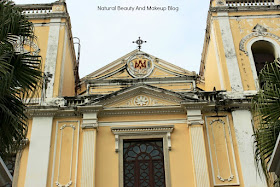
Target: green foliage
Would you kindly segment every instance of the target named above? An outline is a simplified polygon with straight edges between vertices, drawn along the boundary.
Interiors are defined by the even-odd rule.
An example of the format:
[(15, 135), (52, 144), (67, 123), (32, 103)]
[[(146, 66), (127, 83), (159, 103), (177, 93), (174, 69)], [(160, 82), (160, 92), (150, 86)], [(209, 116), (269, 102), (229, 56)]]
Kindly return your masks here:
[(27, 117), (25, 113), (25, 105), (22, 101), (23, 98), (30, 97), (37, 89), (40, 84), (42, 77), (40, 56), (35, 56), (30, 52), (18, 52), (14, 49), (16, 44), (22, 48), (26, 40), (30, 40), (31, 41), (35, 39), (32, 23), (22, 14), (20, 9), (11, 1), (7, 0), (1, 0), (0, 3), (0, 157), (12, 151), (17, 151), (20, 147), (21, 140), (26, 137), (27, 129), (26, 121)]
[(255, 157), (256, 163), (260, 165), (264, 173), (269, 184), (274, 185), (273, 183), (279, 183), (278, 179), (275, 181), (271, 182), (271, 174), (267, 171), (267, 167), (271, 157), (278, 136), (280, 131), (280, 69), (280, 65), (279, 61), (275, 60), (274, 62), (266, 64), (264, 68), (261, 70), (259, 78), (260, 84), (262, 88), (258, 93), (253, 100), (253, 106), (254, 114), (256, 118), (259, 123), (255, 129), (255, 135), (254, 133), (256, 147), (255, 152)]

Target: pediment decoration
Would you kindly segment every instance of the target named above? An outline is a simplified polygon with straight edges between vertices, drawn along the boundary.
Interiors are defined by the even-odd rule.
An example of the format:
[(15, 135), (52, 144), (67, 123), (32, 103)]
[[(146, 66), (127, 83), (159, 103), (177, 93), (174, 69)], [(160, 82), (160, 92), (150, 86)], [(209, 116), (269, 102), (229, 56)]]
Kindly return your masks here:
[[(93, 101), (93, 104), (103, 105), (106, 108), (111, 108), (134, 107), (132, 108), (139, 107), (164, 106), (179, 105), (182, 101), (186, 99), (186, 96), (167, 90), (153, 86), (144, 84), (142, 85), (138, 85), (132, 86), (102, 97), (98, 98), (96, 102)], [(195, 97), (193, 98), (190, 97), (189, 99), (197, 100)]]
[(239, 50), (243, 52), (248, 56), (248, 51), (249, 50), (245, 49), (245, 44), (250, 40), (255, 37), (263, 36), (264, 37), (269, 37), (277, 41), (280, 41), (280, 37), (272, 33), (268, 32), (268, 30), (263, 26), (259, 24), (258, 24), (252, 29), (252, 33), (249, 34), (242, 38), (239, 45)]
[(92, 73), (83, 78), (82, 81), (93, 80), (117, 79), (136, 79), (150, 77), (148, 78), (165, 77), (174, 77), (191, 76), (195, 76), (194, 72), (188, 71), (175, 65), (160, 59), (154, 56), (144, 52), (135, 50), (120, 58)]
[(122, 101), (108, 105), (105, 107), (115, 108), (132, 107), (142, 107), (159, 106), (164, 106), (178, 105), (178, 103), (177, 102), (173, 102), (169, 100), (163, 100), (162, 98), (152, 97), (148, 95), (140, 94), (138, 95), (128, 99), (126, 99), (123, 101)]

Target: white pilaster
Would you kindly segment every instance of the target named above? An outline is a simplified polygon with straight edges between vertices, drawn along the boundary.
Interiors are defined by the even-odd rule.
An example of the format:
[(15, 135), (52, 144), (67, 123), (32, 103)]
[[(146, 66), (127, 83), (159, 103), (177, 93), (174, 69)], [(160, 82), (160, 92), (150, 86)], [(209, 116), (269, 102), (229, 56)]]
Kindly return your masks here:
[(50, 21), (49, 32), (48, 43), (46, 57), (45, 64), (44, 73), (49, 73), (52, 75), (49, 79), (46, 90), (46, 98), (52, 98), (53, 96), (53, 89), (54, 83), (57, 58), (58, 48), (59, 36), (60, 28), (61, 18), (52, 18)]
[(192, 151), (195, 174), (195, 178), (196, 184), (197, 187), (210, 187), (210, 183), (207, 164), (207, 157), (205, 148), (205, 144), (203, 128), (203, 124), (204, 122), (202, 118), (201, 111), (202, 110), (187, 110), (187, 114), (188, 122), (191, 138)]
[(83, 145), (82, 166), (82, 171), (81, 186), (84, 187), (94, 187), (95, 185), (95, 176), (96, 148), (96, 138), (97, 132), (96, 134), (97, 128), (97, 113), (84, 113), (83, 116), (83, 122), (82, 126), (83, 130)]
[(29, 150), (27, 168), (25, 182), (25, 187), (31, 187), (46, 186), (49, 162), (50, 149), (51, 137), (52, 125), (53, 121), (53, 117), (35, 117), (34, 116), (32, 124), (31, 137), (29, 148)]
[(243, 91), (242, 81), (241, 79), (239, 67), (234, 45), (233, 36), (231, 30), (228, 13), (226, 12), (218, 12), (218, 17), (221, 34), (226, 61), (229, 78), (232, 91), (237, 92)]
[(252, 119), (251, 112), (247, 110), (237, 110), (232, 112), (234, 127), (238, 146), (239, 154), (244, 183), (244, 186), (249, 187), (267, 187), (265, 180), (266, 179), (260, 179), (259, 175), (257, 172), (256, 167), (254, 161), (255, 157), (254, 159), (253, 136), (252, 138), (253, 132)]

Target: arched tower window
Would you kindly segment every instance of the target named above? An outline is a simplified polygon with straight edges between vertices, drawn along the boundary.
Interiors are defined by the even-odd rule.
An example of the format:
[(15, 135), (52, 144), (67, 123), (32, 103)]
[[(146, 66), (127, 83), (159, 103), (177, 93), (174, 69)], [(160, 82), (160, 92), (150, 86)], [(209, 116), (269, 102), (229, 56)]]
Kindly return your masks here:
[(273, 44), (267, 41), (261, 40), (254, 42), (251, 47), (252, 52), (254, 60), (256, 71), (259, 76), (259, 73), (264, 66), (266, 62), (272, 62), (274, 61), (276, 57), (275, 48)]

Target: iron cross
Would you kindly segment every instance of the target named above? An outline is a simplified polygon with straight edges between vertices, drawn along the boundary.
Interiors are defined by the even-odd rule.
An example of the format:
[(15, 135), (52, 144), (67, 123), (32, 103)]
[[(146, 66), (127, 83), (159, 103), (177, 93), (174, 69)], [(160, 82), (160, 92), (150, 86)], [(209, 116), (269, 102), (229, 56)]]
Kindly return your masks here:
[(143, 41), (139, 36), (139, 39), (138, 40), (131, 42), (134, 43), (138, 44), (138, 48), (140, 52), (141, 46), (142, 44), (147, 42), (145, 41)]

